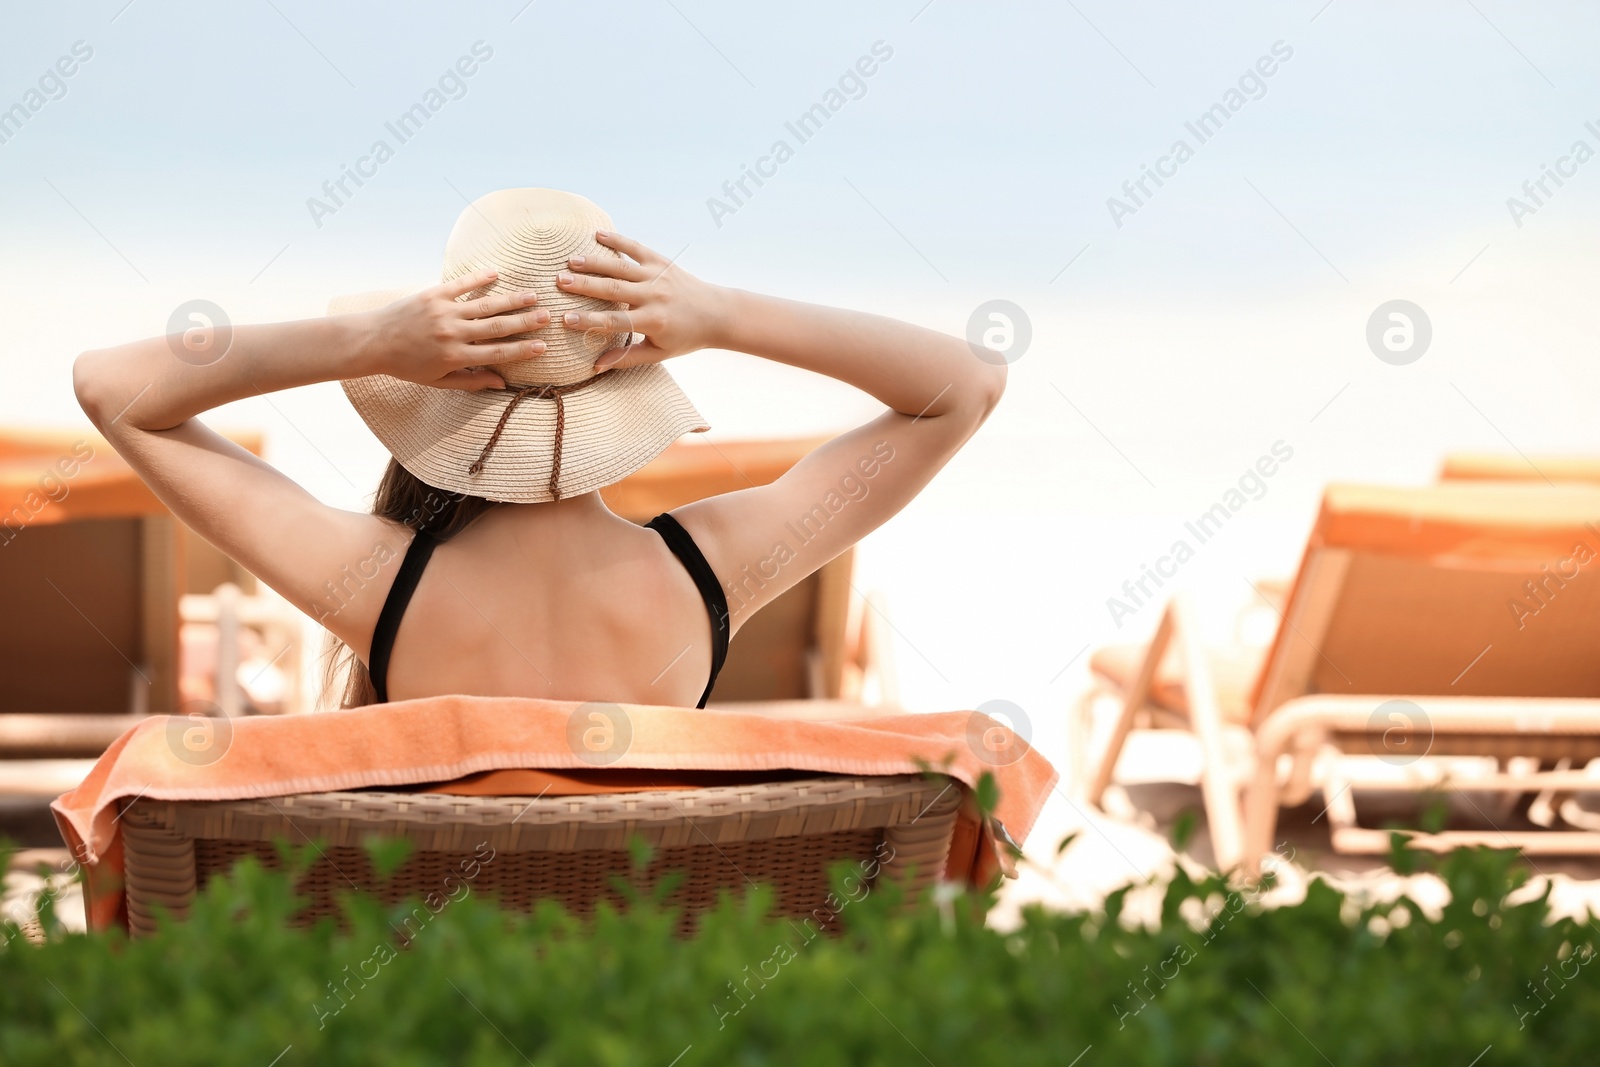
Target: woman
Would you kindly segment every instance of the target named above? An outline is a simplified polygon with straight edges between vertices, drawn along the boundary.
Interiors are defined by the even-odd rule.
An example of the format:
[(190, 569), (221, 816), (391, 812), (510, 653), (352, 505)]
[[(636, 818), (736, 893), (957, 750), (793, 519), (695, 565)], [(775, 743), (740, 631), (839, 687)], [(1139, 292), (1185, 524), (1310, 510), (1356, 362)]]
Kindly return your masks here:
[[(168, 337), (83, 353), (74, 366), (75, 389), (86, 414), (176, 516), (324, 626), (354, 653), (345, 706), (442, 694), (500, 695), (703, 707), (730, 638), (754, 613), (901, 510), (982, 424), (1003, 393), (1004, 367), (978, 358), (967, 342), (889, 319), (782, 300), (705, 283), (636, 241), (613, 233), (603, 212), (578, 196), (546, 190), (505, 190), (469, 206), (451, 236), (442, 283), (374, 308), (309, 321), (234, 327), (228, 348), (209, 360), (193, 358)], [(816, 449), (776, 482), (695, 502), (641, 527), (610, 513), (597, 490), (644, 464), (683, 431), (706, 428), (659, 364), (703, 348), (729, 349), (822, 373), (865, 390), (887, 405), (884, 414)], [(332, 380), (341, 380), (358, 410), (394, 454), (370, 515), (327, 507), (273, 468), (199, 423), (200, 412), (241, 398)], [(810, 513), (821, 517), (797, 538), (793, 522)], [(852, 485), (846, 506), (816, 511)]]

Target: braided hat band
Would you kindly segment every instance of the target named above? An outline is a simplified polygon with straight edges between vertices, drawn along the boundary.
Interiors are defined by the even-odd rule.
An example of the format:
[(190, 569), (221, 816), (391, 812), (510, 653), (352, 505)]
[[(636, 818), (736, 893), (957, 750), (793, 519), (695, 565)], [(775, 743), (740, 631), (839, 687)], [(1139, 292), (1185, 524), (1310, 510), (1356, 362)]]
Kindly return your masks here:
[(564, 395), (581, 389), (598, 380), (603, 375), (595, 375), (580, 382), (563, 385), (533, 385), (516, 390), (501, 416), (479, 456), (467, 469), (468, 474), (477, 475), (482, 472), (484, 464), (500, 438), (517, 405), (526, 398), (553, 399), (555, 404), (555, 429), (553, 439), (553, 454), (548, 485), (552, 501), (560, 499), (559, 481), (565, 424)]

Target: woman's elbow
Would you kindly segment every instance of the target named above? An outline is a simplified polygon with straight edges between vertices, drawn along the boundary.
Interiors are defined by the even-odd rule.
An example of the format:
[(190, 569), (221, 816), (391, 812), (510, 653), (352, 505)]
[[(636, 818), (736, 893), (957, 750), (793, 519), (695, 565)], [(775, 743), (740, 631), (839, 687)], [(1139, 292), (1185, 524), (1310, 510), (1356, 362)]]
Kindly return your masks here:
[(982, 403), (982, 418), (986, 420), (998, 405), (1004, 393), (1008, 375), (1006, 363), (985, 365), (985, 381), (980, 391), (980, 399)]
[(991, 364), (984, 363), (967, 391), (966, 402), (967, 413), (973, 424), (974, 430), (986, 420), (998, 405), (1004, 393), (1007, 377), (1007, 366), (1002, 363)]
[(915, 416), (919, 419), (934, 415), (952, 429), (959, 429), (964, 441), (979, 429), (998, 405), (1004, 392), (1007, 375), (1005, 365), (984, 363), (975, 368), (968, 368), (960, 379), (946, 386), (939, 396), (944, 400), (936, 412), (933, 404)]
[(76, 358), (73, 365), (73, 385), (75, 394), (81, 408), (97, 428), (103, 428), (109, 402), (107, 395), (108, 376), (105, 372), (103, 353), (98, 351), (85, 351)]

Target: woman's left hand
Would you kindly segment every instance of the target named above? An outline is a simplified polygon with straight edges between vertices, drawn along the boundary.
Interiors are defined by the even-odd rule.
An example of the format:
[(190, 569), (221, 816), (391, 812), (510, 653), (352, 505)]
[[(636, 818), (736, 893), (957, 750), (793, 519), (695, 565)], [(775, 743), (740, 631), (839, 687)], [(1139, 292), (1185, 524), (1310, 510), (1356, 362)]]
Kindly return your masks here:
[(504, 388), (504, 380), (490, 366), (535, 358), (546, 350), (545, 342), (535, 339), (510, 340), (513, 336), (541, 331), (551, 319), (547, 312), (535, 306), (538, 295), (532, 291), (486, 294), (470, 301), (467, 296), (492, 284), (499, 277), (495, 270), (483, 270), (427, 288), (367, 314), (360, 320), (365, 327), (365, 373), (379, 373), (431, 387), (473, 391)]
[(594, 370), (616, 369), (653, 363), (715, 345), (721, 322), (722, 290), (689, 274), (666, 258), (635, 241), (613, 233), (600, 232), (595, 235), (601, 245), (623, 254), (616, 258), (574, 256), (569, 261), (570, 270), (559, 274), (556, 281), (560, 291), (621, 303), (627, 310), (565, 313), (562, 326), (574, 331), (601, 330), (611, 333), (636, 332), (645, 334), (645, 342), (601, 353)]

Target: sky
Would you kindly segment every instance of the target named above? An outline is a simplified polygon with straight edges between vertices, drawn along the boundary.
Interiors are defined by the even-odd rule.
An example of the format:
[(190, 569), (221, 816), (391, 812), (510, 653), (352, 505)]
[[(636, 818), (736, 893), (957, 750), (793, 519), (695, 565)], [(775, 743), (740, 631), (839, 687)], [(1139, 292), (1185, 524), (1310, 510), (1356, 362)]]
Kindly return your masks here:
[[(1031, 340), (1012, 356), (1009, 393), (992, 421), (921, 499), (862, 546), (858, 586), (888, 595), (906, 705), (932, 711), (1006, 699), (1024, 710), (1042, 746), (1056, 745), (1090, 646), (1139, 637), (1155, 618), (1114, 619), (1106, 602), (1275, 445), (1293, 453), (1228, 530), (1184, 569), (1219, 634), (1249, 590), (1241, 578), (1291, 570), (1327, 481), (1428, 482), (1448, 451), (1596, 452), (1595, 268), (1600, 152), (1599, 8), (1577, 3), (1520, 5), (1502, 1), (978, 4), (953, 0), (765, 5), (658, 0), (618, 3), (331, 4), (268, 0), (219, 5), (116, 0), (70, 5), (8, 5), (0, 51), (0, 113), (21, 103), (27, 121), (0, 127), (0, 419), (10, 424), (79, 425), (68, 369), (78, 351), (163, 332), (174, 307), (212, 299), (237, 323), (318, 316), (331, 295), (432, 281), (452, 222), (469, 200), (500, 187), (547, 186), (578, 191), (608, 209), (618, 227), (717, 283), (891, 314), (961, 335), (989, 300), (1015, 304)], [(837, 430), (874, 414), (874, 404), (845, 387), (729, 353), (703, 353), (671, 366), (721, 437)], [(332, 384), (219, 411), (217, 423), (266, 429), (271, 459), (332, 504), (363, 508), (384, 457)], [(1392, 300), (1421, 308), (1431, 339), (1409, 362), (1385, 361), (1368, 341), (1369, 322)], [(387, 127), (434, 91), (439, 107), (403, 142)], [(788, 126), (819, 103), (829, 118), (802, 141)], [(734, 200), (723, 187), (758, 165), (769, 175)], [(350, 167), (369, 171), (334, 202), (325, 189)], [(393, 156), (363, 165), (381, 139)]]

